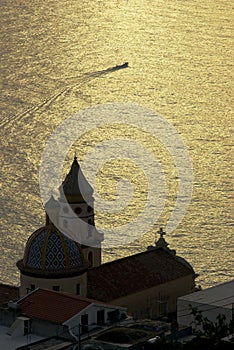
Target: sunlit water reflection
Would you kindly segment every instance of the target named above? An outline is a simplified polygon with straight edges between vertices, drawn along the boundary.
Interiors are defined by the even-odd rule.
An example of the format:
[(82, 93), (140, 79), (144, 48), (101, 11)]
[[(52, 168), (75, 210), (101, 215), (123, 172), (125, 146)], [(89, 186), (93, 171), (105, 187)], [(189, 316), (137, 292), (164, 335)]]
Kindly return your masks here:
[[(0, 261), (2, 282), (19, 284), (15, 262), (21, 257), (27, 237), (44, 222), (44, 214), (39, 192), (38, 176), (41, 154), (50, 135), (64, 119), (86, 107), (107, 102), (131, 102), (150, 108), (166, 118), (179, 132), (190, 153), (195, 176), (192, 201), (186, 216), (176, 230), (166, 237), (170, 246), (189, 261), (200, 275), (197, 281), (205, 287), (230, 279), (233, 275), (233, 228), (232, 148), (231, 126), (232, 122), (232, 92), (231, 71), (232, 67), (231, 2), (226, 0), (152, 1), (143, 0), (115, 1), (81, 1), (35, 1), (24, 4), (20, 1), (9, 0), (1, 5), (1, 65), (2, 69), (1, 148), (1, 252)], [(139, 241), (127, 246), (105, 250), (103, 256), (104, 261), (141, 251), (155, 240), (155, 233), (160, 225), (164, 226), (173, 207), (177, 190), (176, 171), (174, 164), (165, 149), (156, 147), (165, 175), (168, 188), (167, 205), (154, 230), (145, 234)], [(68, 154), (64, 167), (68, 171), (75, 148), (81, 160), (96, 140), (91, 138), (79, 142)], [(106, 166), (99, 178), (99, 188), (105, 197), (112, 185)], [(143, 181), (135, 181), (133, 168), (124, 166), (126, 177), (131, 179), (137, 185)], [(129, 60), (129, 68), (117, 71), (108, 69)], [(108, 218), (99, 212), (96, 221), (108, 225)], [(127, 218), (120, 215), (119, 221)]]

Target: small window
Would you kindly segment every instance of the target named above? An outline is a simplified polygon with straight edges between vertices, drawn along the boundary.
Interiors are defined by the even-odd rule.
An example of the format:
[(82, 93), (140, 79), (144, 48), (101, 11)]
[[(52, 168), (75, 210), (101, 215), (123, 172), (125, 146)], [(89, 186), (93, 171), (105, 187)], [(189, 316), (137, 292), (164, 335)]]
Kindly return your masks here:
[(79, 295), (80, 295), (81, 291), (80, 284), (77, 284), (76, 287), (76, 294)]
[(30, 320), (28, 319), (29, 320), (24, 320), (24, 335), (26, 335), (30, 334)]
[(90, 263), (90, 267), (94, 266), (93, 265), (93, 253), (91, 250), (88, 254), (88, 260)]
[(30, 291), (35, 290), (35, 284), (30, 284), (30, 288), (32, 290)]
[(82, 211), (82, 209), (80, 207), (76, 207), (74, 210), (74, 211), (78, 216)]
[(103, 308), (102, 310), (98, 310), (97, 313), (97, 324), (100, 325), (104, 324), (105, 322), (105, 313)]
[(81, 333), (83, 334), (87, 332), (88, 332), (88, 323), (89, 325), (88, 320), (88, 314), (83, 314), (85, 315), (81, 315)]
[(159, 315), (162, 316), (166, 315), (168, 312), (168, 305), (167, 301), (162, 301), (162, 300), (160, 301), (159, 299), (158, 304)]
[(91, 206), (88, 206), (87, 210), (89, 214), (90, 213), (91, 213), (93, 209)]
[(51, 288), (55, 291), (60, 291), (60, 286), (54, 286)]
[(67, 228), (68, 227), (68, 223), (67, 220), (63, 220), (63, 224), (64, 228)]

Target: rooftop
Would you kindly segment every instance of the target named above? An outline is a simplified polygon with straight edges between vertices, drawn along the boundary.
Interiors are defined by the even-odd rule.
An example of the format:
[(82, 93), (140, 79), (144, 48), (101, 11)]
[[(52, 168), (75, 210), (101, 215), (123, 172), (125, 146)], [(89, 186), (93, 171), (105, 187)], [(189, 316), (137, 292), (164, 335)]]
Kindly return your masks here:
[(194, 270), (182, 259), (172, 254), (169, 250), (162, 248), (155, 248), (135, 255), (116, 260), (88, 270), (88, 297), (93, 298), (107, 302), (124, 296), (133, 294), (154, 286), (189, 275), (195, 275)]
[(39, 288), (28, 294), (19, 300), (18, 303), (20, 306), (23, 315), (29, 317), (33, 317), (49, 321), (58, 324), (62, 324), (83, 310), (87, 307), (92, 304), (104, 304), (95, 300), (69, 294)]
[(180, 297), (179, 300), (182, 300), (194, 302), (201, 304), (206, 304), (213, 305), (219, 307), (223, 307), (228, 309), (232, 309), (232, 304), (234, 304), (234, 280), (231, 280), (231, 281), (200, 291)]

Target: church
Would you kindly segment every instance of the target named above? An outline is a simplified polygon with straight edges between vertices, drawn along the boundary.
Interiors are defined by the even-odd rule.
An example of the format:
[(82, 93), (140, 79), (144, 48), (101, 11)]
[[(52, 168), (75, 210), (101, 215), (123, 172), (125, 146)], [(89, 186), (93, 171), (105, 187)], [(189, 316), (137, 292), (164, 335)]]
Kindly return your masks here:
[(161, 228), (159, 232), (160, 236), (153, 246), (148, 246), (144, 252), (129, 256), (110, 262), (102, 264), (101, 259), (101, 245), (104, 238), (95, 227), (94, 200), (92, 188), (86, 179), (75, 156), (69, 171), (59, 189), (60, 196), (57, 200), (52, 196), (45, 206), (46, 214), (45, 225), (34, 232), (27, 241), (23, 258), (17, 262), (17, 266), (20, 271), (20, 298), (38, 288), (43, 288), (81, 296), (120, 306), (127, 307), (129, 314), (136, 318), (156, 318), (176, 311), (177, 298), (194, 291), (196, 275), (191, 265), (184, 259), (176, 255), (175, 250), (171, 250), (164, 238), (164, 233)]

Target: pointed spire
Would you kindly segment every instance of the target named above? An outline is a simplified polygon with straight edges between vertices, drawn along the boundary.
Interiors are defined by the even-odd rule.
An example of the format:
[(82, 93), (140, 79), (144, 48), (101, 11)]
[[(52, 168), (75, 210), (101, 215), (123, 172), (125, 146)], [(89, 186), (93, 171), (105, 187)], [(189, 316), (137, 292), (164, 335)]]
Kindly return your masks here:
[(91, 197), (93, 193), (93, 189), (86, 179), (78, 163), (76, 154), (75, 153), (74, 159), (69, 172), (66, 176), (65, 179), (59, 189), (62, 198), (65, 194), (66, 199), (67, 197), (68, 202), (72, 202), (77, 199), (81, 200), (85, 197)]

